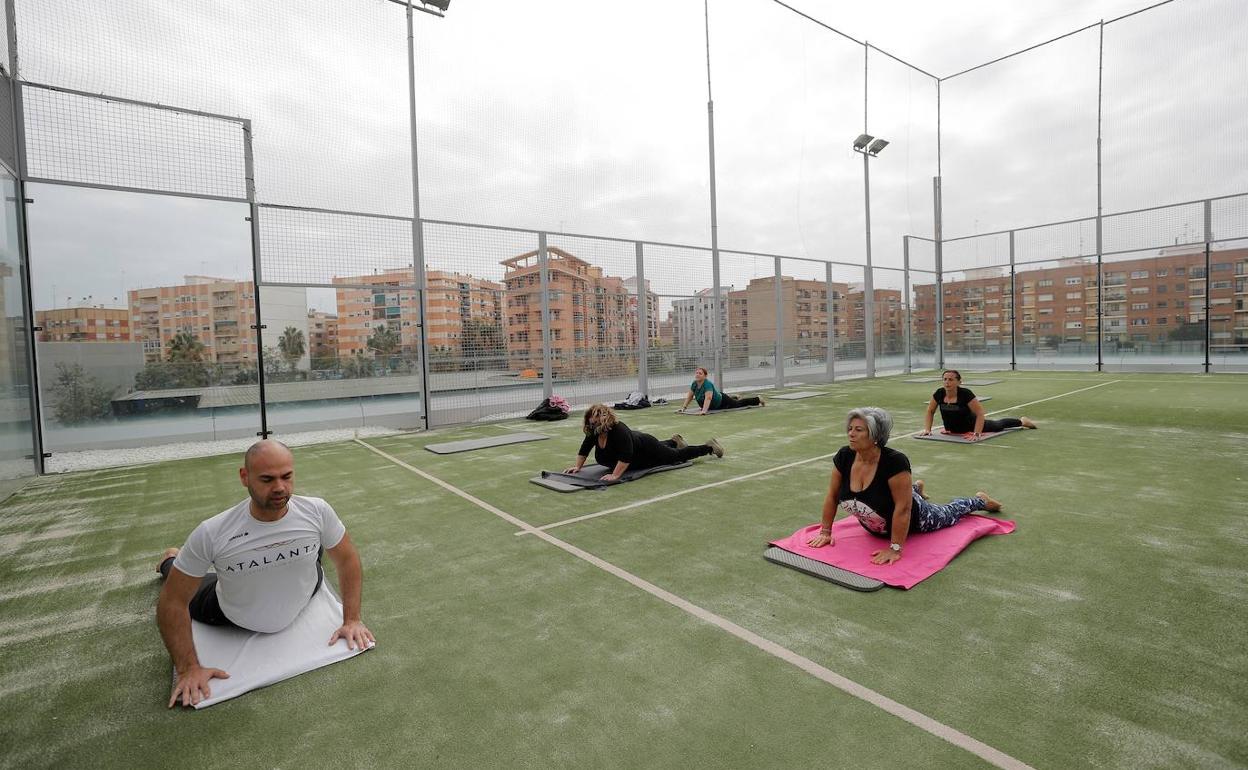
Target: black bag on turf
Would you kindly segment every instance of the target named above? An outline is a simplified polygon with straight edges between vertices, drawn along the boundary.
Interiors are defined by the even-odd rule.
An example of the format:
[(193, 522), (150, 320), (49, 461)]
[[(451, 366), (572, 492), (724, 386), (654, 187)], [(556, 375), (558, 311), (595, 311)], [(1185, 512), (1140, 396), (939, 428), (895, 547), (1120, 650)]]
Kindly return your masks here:
[(541, 404), (529, 413), (525, 419), (540, 421), (555, 421), (568, 418), (568, 414), (559, 408), (551, 404), (550, 399), (544, 399)]

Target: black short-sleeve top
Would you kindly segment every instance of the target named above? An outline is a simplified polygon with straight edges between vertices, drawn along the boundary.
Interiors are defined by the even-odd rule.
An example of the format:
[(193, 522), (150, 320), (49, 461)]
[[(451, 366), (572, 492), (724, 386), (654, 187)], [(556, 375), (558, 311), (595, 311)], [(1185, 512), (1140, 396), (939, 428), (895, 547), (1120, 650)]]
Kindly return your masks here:
[[(911, 467), (907, 457), (902, 452), (886, 447), (881, 448), (881, 455), (875, 476), (867, 487), (857, 492), (851, 491), (850, 476), (856, 454), (849, 446), (840, 449), (834, 457), (834, 465), (841, 475), (839, 494), (840, 507), (855, 516), (863, 527), (873, 534), (887, 537), (891, 535), (892, 518), (895, 506), (888, 480), (900, 473), (910, 471)], [(911, 517), (911, 530), (917, 523), (917, 517)]]
[(974, 431), (975, 415), (969, 406), (970, 402), (976, 398), (975, 394), (969, 389), (961, 387), (957, 388), (957, 396), (956, 403), (951, 404), (945, 403), (945, 391), (943, 387), (935, 392), (932, 397), (938, 405), (945, 430), (951, 433), (966, 433)]
[(593, 434), (586, 435), (578, 452), (579, 456), (588, 457), (590, 450), (594, 450), (596, 463), (612, 469), (617, 462), (633, 463), (637, 441), (633, 431), (621, 422), (617, 422), (607, 434), (606, 447), (600, 447), (597, 442), (597, 435)]

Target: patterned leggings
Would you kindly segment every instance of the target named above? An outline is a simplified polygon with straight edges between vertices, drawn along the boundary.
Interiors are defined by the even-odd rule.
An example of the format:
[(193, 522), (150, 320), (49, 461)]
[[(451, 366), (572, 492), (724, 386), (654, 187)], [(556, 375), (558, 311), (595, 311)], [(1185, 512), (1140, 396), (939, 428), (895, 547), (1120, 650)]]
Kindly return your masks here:
[(918, 522), (917, 532), (928, 532), (952, 526), (967, 514), (977, 511), (986, 510), (986, 502), (979, 497), (965, 498), (956, 498), (944, 505), (934, 504), (922, 498), (915, 485), (912, 492), (913, 501), (911, 517)]

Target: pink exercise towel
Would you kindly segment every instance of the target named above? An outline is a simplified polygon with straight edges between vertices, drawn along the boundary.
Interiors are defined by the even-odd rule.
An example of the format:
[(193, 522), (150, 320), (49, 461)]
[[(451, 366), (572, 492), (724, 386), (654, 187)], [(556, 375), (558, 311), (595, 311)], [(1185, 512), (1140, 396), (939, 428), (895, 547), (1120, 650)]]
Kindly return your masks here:
[(875, 565), (870, 562), (872, 552), (888, 547), (889, 540), (868, 533), (853, 516), (836, 520), (832, 529), (835, 545), (813, 549), (805, 544), (819, 531), (819, 523), (803, 527), (790, 536), (770, 543), (787, 551), (907, 590), (939, 571), (971, 542), (985, 535), (1007, 534), (1015, 530), (1015, 522), (973, 514), (969, 514), (953, 526), (932, 532), (910, 534), (905, 542), (902, 559), (890, 565)]

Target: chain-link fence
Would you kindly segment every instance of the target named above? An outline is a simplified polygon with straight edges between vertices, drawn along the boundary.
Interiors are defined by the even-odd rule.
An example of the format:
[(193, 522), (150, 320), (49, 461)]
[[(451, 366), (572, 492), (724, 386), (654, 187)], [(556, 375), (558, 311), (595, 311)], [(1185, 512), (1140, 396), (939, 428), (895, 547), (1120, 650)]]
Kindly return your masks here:
[[(556, 0), (537, 13), (516, 4), (457, 4), (451, 24), (386, 0), (354, 0), (348, 17), (338, 4), (167, 7), (136, 0), (91, 6), (65, 0), (17, 1), (13, 27), (20, 69), (0, 94), (0, 161), (20, 178), (10, 214), (15, 263), (28, 232), (30, 309), (11, 301), (7, 314), (33, 327), (48, 452), (334, 428), (413, 428), (521, 415), (553, 393), (579, 403), (622, 400), (630, 391), (681, 398), (695, 366), (707, 366), (719, 386), (737, 391), (948, 366), (1242, 370), (1248, 357), (1248, 313), (1245, 309), (1248, 161), (1232, 127), (1245, 102), (1242, 89), (1192, 88), (1246, 62), (1233, 1), (1179, 2), (1098, 24), (943, 78), (778, 3), (671, 4), (659, 26), (645, 7), (616, 7), (608, 35), (593, 4)], [(547, 46), (553, 18), (584, 32)], [(868, 131), (888, 147), (855, 153), (849, 145)]]

